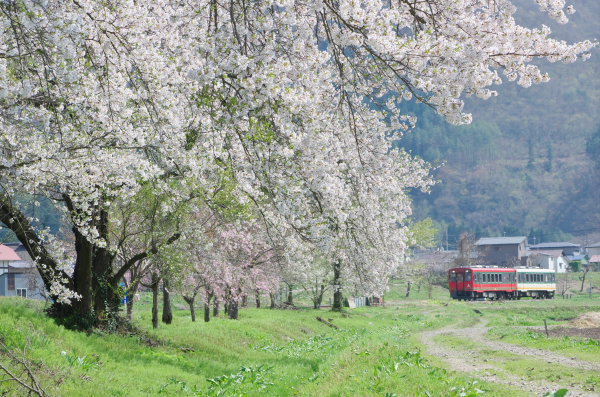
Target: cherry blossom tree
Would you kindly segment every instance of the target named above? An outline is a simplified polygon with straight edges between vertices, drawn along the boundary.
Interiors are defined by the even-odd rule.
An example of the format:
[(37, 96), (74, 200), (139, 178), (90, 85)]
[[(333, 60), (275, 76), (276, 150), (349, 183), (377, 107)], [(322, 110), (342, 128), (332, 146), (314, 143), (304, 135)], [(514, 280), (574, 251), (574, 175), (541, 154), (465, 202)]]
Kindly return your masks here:
[[(472, 94), (484, 99), (496, 94), (492, 87), (506, 80), (525, 86), (549, 80), (532, 61), (538, 58), (569, 63), (586, 56), (595, 43), (587, 41), (571, 44), (551, 38), (549, 27), (530, 29), (515, 24), (515, 7), (507, 0), (345, 1), (288, 0), (247, 2), (238, 0), (185, 2), (169, 1), (17, 0), (0, 2), (0, 221), (12, 229), (36, 261), (46, 285), (63, 314), (98, 320), (115, 302), (114, 292), (120, 271), (115, 264), (116, 247), (109, 234), (115, 203), (128, 200), (151, 180), (156, 191), (170, 198), (163, 211), (194, 194), (217, 190), (223, 178), (231, 179), (232, 197), (255, 204), (269, 233), (290, 240), (285, 249), (295, 250), (308, 243), (332, 264), (335, 303), (340, 305), (342, 285), (358, 285), (368, 294), (379, 294), (392, 271), (401, 265), (408, 234), (404, 223), (411, 210), (406, 189), (430, 186), (426, 164), (390, 147), (390, 140), (417, 122), (402, 112), (403, 101), (416, 100), (429, 104), (453, 123), (470, 123), (470, 115), (463, 111), (463, 97)], [(75, 258), (64, 259), (50, 235), (35, 227), (13, 198), (21, 192), (43, 194), (61, 205), (75, 235)], [(536, 0), (542, 10), (560, 22), (566, 22), (563, 0)], [(236, 274), (224, 272), (222, 276), (236, 286)], [(237, 302), (238, 291), (230, 287), (230, 301)], [(249, 252), (241, 241), (234, 251)], [(247, 263), (229, 258), (224, 263)]]

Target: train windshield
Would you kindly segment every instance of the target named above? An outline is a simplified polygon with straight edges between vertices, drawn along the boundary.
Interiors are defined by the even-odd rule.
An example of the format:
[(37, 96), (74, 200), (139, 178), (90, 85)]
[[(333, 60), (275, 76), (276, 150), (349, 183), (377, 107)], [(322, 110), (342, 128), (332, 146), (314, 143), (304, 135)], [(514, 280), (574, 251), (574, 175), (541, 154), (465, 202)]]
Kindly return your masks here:
[(449, 276), (451, 282), (452, 281), (456, 281), (457, 279), (456, 273), (453, 271), (452, 271)]
[(470, 271), (466, 271), (468, 272), (465, 272), (465, 281), (471, 281), (472, 277), (472, 273)]

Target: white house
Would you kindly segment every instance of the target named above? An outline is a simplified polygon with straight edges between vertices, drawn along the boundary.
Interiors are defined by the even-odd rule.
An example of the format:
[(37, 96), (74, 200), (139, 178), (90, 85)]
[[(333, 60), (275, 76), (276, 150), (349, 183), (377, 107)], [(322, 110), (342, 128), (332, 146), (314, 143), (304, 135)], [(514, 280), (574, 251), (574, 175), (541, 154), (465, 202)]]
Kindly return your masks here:
[(554, 255), (546, 253), (536, 252), (530, 252), (529, 259), (529, 265), (533, 267), (538, 267), (544, 269), (554, 270), (558, 273), (562, 273), (567, 272), (568, 262), (564, 256), (560, 255)]

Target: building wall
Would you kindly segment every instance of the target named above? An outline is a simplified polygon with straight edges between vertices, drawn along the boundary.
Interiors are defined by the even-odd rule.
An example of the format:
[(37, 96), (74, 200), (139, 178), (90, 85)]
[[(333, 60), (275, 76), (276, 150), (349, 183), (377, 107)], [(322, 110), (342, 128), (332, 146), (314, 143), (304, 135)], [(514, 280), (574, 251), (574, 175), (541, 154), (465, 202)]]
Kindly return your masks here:
[(587, 248), (587, 255), (589, 256), (596, 255), (600, 255), (600, 247), (595, 247), (593, 248)]
[(0, 275), (0, 296), (17, 296), (17, 289), (27, 289), (27, 298), (34, 299), (44, 299), (41, 293), (44, 289), (43, 281), (39, 275), (40, 274), (16, 273), (11, 273), (10, 276), (14, 275), (14, 288), (9, 289), (9, 273)]
[(566, 261), (563, 257), (559, 257), (543, 255), (530, 255), (530, 265), (534, 267), (539, 267), (543, 269), (555, 270), (558, 273), (565, 273), (568, 265)]
[(525, 255), (525, 243), (520, 244), (509, 244), (493, 245), (479, 246), (479, 248), (482, 258), (486, 264), (494, 266), (513, 266), (520, 265), (521, 258)]

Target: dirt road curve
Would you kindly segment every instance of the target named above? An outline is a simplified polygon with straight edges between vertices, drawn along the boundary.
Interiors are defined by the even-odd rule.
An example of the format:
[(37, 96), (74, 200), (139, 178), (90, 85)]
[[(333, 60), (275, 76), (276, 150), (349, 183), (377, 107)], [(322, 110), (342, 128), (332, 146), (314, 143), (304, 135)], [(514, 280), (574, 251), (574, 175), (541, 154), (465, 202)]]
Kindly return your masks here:
[(598, 392), (591, 392), (582, 390), (571, 384), (557, 384), (546, 381), (540, 382), (518, 377), (514, 375), (499, 376), (504, 370), (481, 358), (476, 351), (455, 350), (438, 343), (434, 340), (436, 336), (448, 334), (476, 342), (481, 342), (488, 349), (508, 352), (521, 356), (530, 356), (538, 358), (548, 363), (554, 363), (569, 367), (600, 372), (600, 365), (559, 355), (550, 351), (524, 347), (487, 339), (485, 335), (489, 329), (483, 319), (478, 325), (468, 328), (461, 328), (449, 327), (438, 330), (421, 333), (421, 341), (425, 345), (427, 354), (436, 356), (444, 360), (452, 370), (468, 373), (476, 377), (490, 382), (506, 384), (530, 392), (536, 396), (542, 396), (546, 393), (565, 388), (569, 390), (568, 397), (581, 396), (600, 396)]

